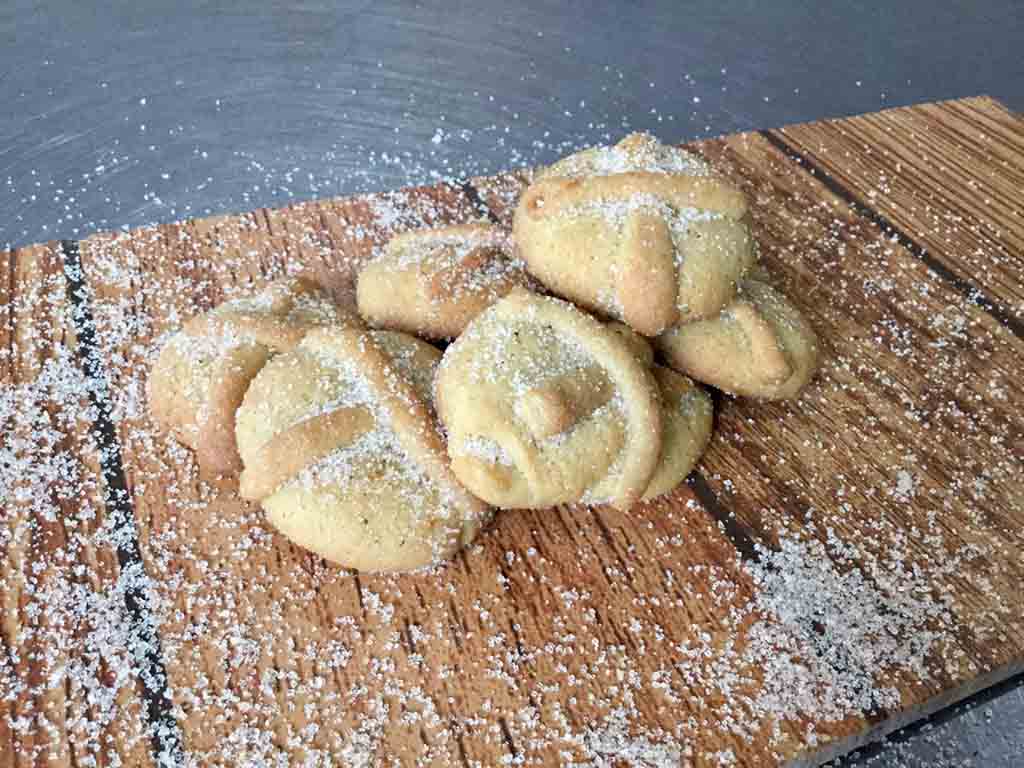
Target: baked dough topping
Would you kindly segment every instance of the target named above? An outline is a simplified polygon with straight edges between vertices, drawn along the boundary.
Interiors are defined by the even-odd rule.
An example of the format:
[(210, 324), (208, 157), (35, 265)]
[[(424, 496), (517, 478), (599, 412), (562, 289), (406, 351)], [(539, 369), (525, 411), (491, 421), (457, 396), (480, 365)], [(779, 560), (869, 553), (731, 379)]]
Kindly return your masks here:
[(494, 225), (471, 224), (415, 231), (396, 236), (388, 244), (384, 253), (364, 268), (359, 277), (357, 295), (360, 313), (374, 326), (413, 333), (429, 338), (453, 338), (459, 335), (472, 318), (516, 287), (530, 285), (523, 262), (514, 256), (508, 234)]
[(663, 144), (649, 134), (635, 133), (625, 138), (618, 145), (594, 147), (577, 153), (555, 163), (543, 171), (541, 175), (574, 178), (585, 176), (608, 176), (633, 171), (667, 174), (681, 174), (693, 176), (705, 176), (711, 173), (710, 165), (697, 156), (679, 148)]
[(439, 415), (448, 432), (453, 471), (468, 488), (482, 498), (500, 507), (539, 507), (591, 498), (626, 506), (642, 496), (658, 461), (661, 434), (656, 386), (650, 372), (637, 361), (626, 342), (603, 325), (563, 301), (517, 290), (482, 314), (446, 352), (438, 372), (436, 388)]
[(309, 330), (327, 325), (359, 324), (354, 315), (339, 308), (318, 284), (300, 276), (271, 283), (255, 297), (230, 300), (188, 322), (166, 342), (150, 374), (148, 383), (150, 408), (156, 420), (170, 427), (182, 442), (194, 449), (201, 468), (212, 475), (237, 471), (241, 466), (235, 442), (234, 427), (235, 412), (251, 380), (273, 354), (293, 348)]
[(423, 342), (399, 333), (330, 329), (310, 333), (296, 349), (273, 359), (253, 381), (237, 416), (238, 441), (245, 467), (241, 477), (241, 495), (261, 502), (271, 523), (295, 542), (339, 564), (370, 571), (409, 570), (439, 562), (472, 539), (487, 515), (487, 507), (464, 490), (451, 474), (429, 399), (429, 383), (441, 353)]
[(727, 392), (765, 399), (783, 399), (797, 396), (813, 375), (818, 361), (818, 342), (813, 330), (797, 309), (780, 293), (760, 280), (746, 279), (736, 299), (715, 318), (675, 327), (654, 341), (673, 368)]
[[(740, 190), (671, 148), (651, 145), (654, 139), (630, 137), (614, 148), (588, 151), (566, 159), (541, 174), (523, 195), (514, 215), (514, 230), (517, 246), (531, 272), (552, 292), (626, 323), (645, 336), (655, 336), (676, 324), (715, 315), (735, 296), (737, 282), (756, 260), (745, 197)], [(629, 158), (636, 154), (641, 160), (613, 162), (607, 158)]]

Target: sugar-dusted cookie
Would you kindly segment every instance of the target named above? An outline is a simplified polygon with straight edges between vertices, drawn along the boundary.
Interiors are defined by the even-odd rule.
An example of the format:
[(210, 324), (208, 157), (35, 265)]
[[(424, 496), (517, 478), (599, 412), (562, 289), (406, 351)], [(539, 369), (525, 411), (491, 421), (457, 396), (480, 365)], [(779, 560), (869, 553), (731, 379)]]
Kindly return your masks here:
[(239, 487), (242, 496), (261, 503), (271, 524), (293, 542), (345, 567), (371, 571), (409, 570), (439, 562), (472, 540), (488, 514), (488, 507), (464, 489), (452, 473), (430, 401), (432, 378), (441, 356), (438, 350), (406, 334), (345, 329), (321, 329), (308, 334), (295, 349), (272, 358), (252, 382), (237, 413), (237, 439), (244, 466)]
[(662, 450), (656, 470), (643, 496), (644, 500), (652, 499), (674, 489), (686, 478), (704, 451), (710, 439), (713, 425), (713, 406), (709, 394), (684, 375), (654, 363), (654, 353), (650, 344), (626, 325), (612, 321), (606, 326), (625, 340), (636, 358), (644, 365), (650, 367), (659, 389), (662, 421)]
[(206, 473), (219, 474), (235, 471), (241, 467), (235, 443), (234, 414), (251, 380), (273, 353), (293, 348), (310, 329), (327, 325), (357, 323), (354, 315), (339, 308), (317, 284), (305, 278), (290, 278), (270, 284), (256, 296), (231, 300), (188, 322), (165, 343), (148, 378), (149, 406), (154, 419), (170, 428), (179, 440), (194, 450), (200, 466)]
[(241, 297), (226, 301), (209, 312), (185, 324), (185, 330), (194, 333), (205, 333), (209, 327), (229, 327), (238, 334), (246, 336), (276, 352), (291, 349), (313, 328), (339, 325), (347, 327), (361, 327), (362, 323), (354, 311), (340, 307), (320, 284), (304, 276), (278, 279), (253, 296)]
[(679, 326), (670, 330), (654, 341), (672, 367), (696, 379), (731, 393), (765, 399), (794, 398), (813, 375), (818, 361), (818, 343), (813, 330), (798, 310), (789, 303), (783, 295), (761, 281), (749, 279), (744, 281), (737, 299), (715, 318)]
[(605, 327), (617, 335), (625, 342), (636, 359), (649, 368), (654, 365), (654, 351), (649, 341), (637, 333), (626, 324), (616, 321), (605, 322)]
[(566, 158), (543, 171), (524, 193), (515, 212), (514, 231), (518, 250), (533, 275), (553, 292), (627, 324), (645, 336), (654, 336), (676, 324), (716, 315), (736, 294), (738, 280), (756, 260), (746, 200), (739, 189), (712, 173), (707, 164), (683, 150), (664, 146), (648, 135), (633, 134), (615, 146), (591, 149)]
[(465, 224), (432, 229), (417, 230), (398, 235), (389, 242), (383, 254), (365, 267), (358, 277), (357, 296), (359, 312), (374, 327), (403, 331), (434, 339), (454, 338), (459, 335), (471, 319), (517, 286), (525, 286), (529, 283), (524, 264), (513, 255), (510, 238), (507, 232), (489, 224)]
[(707, 392), (687, 377), (663, 366), (654, 366), (652, 371), (658, 383), (662, 403), (663, 441), (661, 454), (657, 468), (643, 496), (644, 500), (652, 499), (676, 488), (691, 472), (710, 441), (713, 425), (713, 406), (711, 398)]
[(566, 302), (517, 289), (479, 315), (446, 351), (434, 383), (438, 413), (448, 433), (448, 449), (455, 475), (475, 494), (498, 507), (541, 507), (577, 501), (608, 502), (624, 508), (643, 496), (659, 461), (662, 432), (656, 381), (622, 337)]

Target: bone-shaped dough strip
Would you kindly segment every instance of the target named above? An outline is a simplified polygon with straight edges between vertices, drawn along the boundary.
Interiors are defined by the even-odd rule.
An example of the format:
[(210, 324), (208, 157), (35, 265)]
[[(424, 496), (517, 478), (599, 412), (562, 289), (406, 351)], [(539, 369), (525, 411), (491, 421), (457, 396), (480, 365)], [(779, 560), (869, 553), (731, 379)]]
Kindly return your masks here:
[(486, 504), (465, 490), (451, 472), (444, 443), (435, 426), (434, 418), (411, 384), (396, 373), (387, 354), (364, 332), (345, 329), (316, 330), (307, 335), (303, 343), (308, 348), (349, 363), (359, 371), (378, 398), (378, 406), (386, 416), (397, 439), (408, 456), (442, 491), (447, 498), (470, 516), (483, 520), (489, 509)]
[(669, 175), (646, 172), (629, 172), (608, 176), (600, 176), (577, 179), (561, 177), (543, 178), (533, 183), (524, 194), (525, 211), (532, 217), (539, 218), (557, 215), (577, 207), (609, 200), (620, 200), (640, 195), (658, 198), (677, 208), (695, 208), (719, 213), (731, 219), (741, 219), (748, 211), (746, 199), (741, 190), (721, 178), (710, 176)]
[(446, 226), (440, 229), (424, 230), (413, 230), (396, 235), (388, 243), (388, 251), (400, 251), (408, 247), (423, 248), (435, 244), (472, 242), (474, 246), (506, 249), (510, 246), (508, 233), (490, 224), (464, 224)]
[(273, 437), (250, 456), (240, 477), (240, 495), (248, 500), (260, 501), (304, 469), (338, 449), (351, 444), (374, 426), (373, 414), (365, 407), (342, 407), (300, 422)]
[(336, 324), (348, 326), (362, 326), (361, 322), (351, 313), (334, 304), (326, 292), (316, 282), (300, 277), (267, 286), (263, 295), (271, 300), (265, 308), (255, 309), (228, 301), (210, 312), (194, 318), (184, 325), (186, 331), (194, 335), (232, 332), (251, 338), (277, 352), (285, 351), (296, 347), (310, 329), (324, 324), (308, 317), (289, 316), (302, 296), (309, 296), (325, 310), (334, 313)]
[(664, 328), (672, 326), (678, 319), (677, 299), (678, 289), (675, 261), (675, 248), (669, 226), (662, 215), (638, 210), (631, 213), (627, 219), (623, 235), (624, 242), (619, 257), (619, 275), (615, 289), (620, 304), (623, 308), (623, 318), (627, 324), (648, 335), (656, 334)]
[(270, 351), (266, 346), (256, 343), (247, 342), (229, 350), (220, 358), (212, 362), (213, 367), (202, 422), (196, 424), (199, 431), (195, 439), (194, 448), (201, 465), (212, 472), (221, 473), (233, 472), (241, 467), (234, 435), (235, 412), (240, 405), (249, 384), (270, 357)]
[(493, 246), (486, 245), (475, 247), (467, 253), (456, 263), (449, 267), (439, 270), (432, 278), (429, 285), (429, 293), (432, 298), (444, 298), (450, 294), (452, 285), (466, 282), (472, 279), (473, 274), (481, 270), (490, 262), (496, 258), (504, 258)]

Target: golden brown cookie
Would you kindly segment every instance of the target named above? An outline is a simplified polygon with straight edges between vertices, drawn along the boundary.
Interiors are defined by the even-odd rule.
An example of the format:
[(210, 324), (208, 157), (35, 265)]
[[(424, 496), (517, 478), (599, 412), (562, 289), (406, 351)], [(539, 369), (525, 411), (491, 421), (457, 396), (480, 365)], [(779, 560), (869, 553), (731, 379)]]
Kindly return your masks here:
[(553, 292), (610, 317), (621, 320), (645, 336), (655, 336), (675, 324), (714, 316), (735, 296), (738, 281), (756, 259), (746, 200), (739, 189), (712, 173), (707, 165), (685, 151), (662, 145), (649, 135), (633, 134), (615, 146), (590, 149), (569, 157), (543, 171), (524, 193), (515, 212), (514, 230), (517, 246), (531, 273)]
[(164, 345), (150, 373), (148, 382), (149, 406), (154, 419), (171, 429), (180, 441), (194, 450), (200, 467), (210, 474), (230, 473), (241, 468), (235, 441), (234, 428), (235, 412), (251, 380), (273, 354), (294, 347), (310, 329), (327, 325), (358, 322), (355, 316), (338, 308), (317, 284), (305, 278), (290, 278), (270, 284), (256, 296), (228, 301), (207, 313), (192, 319)]
[(478, 316), (446, 351), (434, 383), (438, 413), (448, 433), (448, 449), (455, 475), (475, 494), (500, 508), (543, 507), (582, 500), (625, 507), (643, 496), (659, 461), (662, 431), (656, 382), (623, 338), (567, 302), (516, 289)]
[(370, 571), (409, 570), (440, 562), (473, 539), (489, 512), (485, 504), (462, 488), (451, 472), (439, 429), (430, 404), (431, 383), (441, 352), (406, 334), (325, 328), (308, 334), (295, 349), (274, 357), (253, 380), (237, 413), (237, 439), (244, 466), (240, 486), (242, 496), (261, 503), (270, 522), (293, 542), (346, 567)]
[(649, 134), (635, 133), (626, 137), (616, 145), (592, 147), (570, 155), (539, 171), (537, 177), (551, 176), (569, 178), (579, 178), (597, 176), (611, 176), (629, 172), (642, 172), (667, 175), (709, 176), (713, 173), (710, 165), (696, 155), (671, 145), (665, 145)]
[(274, 281), (257, 294), (228, 300), (204, 315), (198, 316), (184, 326), (191, 333), (206, 333), (209, 327), (227, 327), (236, 332), (268, 347), (275, 352), (291, 349), (313, 328), (339, 325), (347, 327), (361, 327), (362, 323), (354, 312), (340, 307), (319, 283), (302, 275)]
[(713, 407), (711, 398), (706, 391), (687, 377), (662, 366), (654, 366), (653, 373), (659, 385), (662, 405), (663, 441), (661, 454), (657, 468), (643, 497), (644, 501), (652, 499), (672, 490), (685, 480), (704, 452), (711, 438), (713, 423)]
[(643, 365), (649, 368), (654, 365), (654, 352), (648, 340), (638, 334), (626, 324), (615, 321), (610, 321), (604, 324), (610, 330), (617, 335), (625, 342), (636, 359)]
[(814, 374), (818, 357), (818, 343), (813, 330), (797, 309), (782, 294), (759, 280), (745, 280), (735, 301), (715, 318), (677, 326), (656, 339), (655, 344), (672, 367), (696, 379), (731, 393), (765, 399), (794, 398)]
[(650, 368), (658, 386), (661, 405), (662, 429), (662, 450), (656, 470), (643, 496), (645, 501), (670, 491), (682, 482), (694, 467), (710, 440), (713, 422), (713, 406), (710, 396), (686, 376), (654, 363), (654, 352), (649, 342), (623, 323), (611, 322), (606, 326), (626, 341), (634, 355), (643, 365)]
[(459, 335), (471, 319), (517, 286), (525, 286), (529, 283), (524, 264), (514, 256), (508, 233), (494, 226), (485, 224), (466, 224), (427, 230), (418, 230), (398, 235), (389, 242), (383, 254), (365, 267), (358, 277), (357, 297), (359, 312), (374, 327), (403, 331), (434, 339), (454, 338)]

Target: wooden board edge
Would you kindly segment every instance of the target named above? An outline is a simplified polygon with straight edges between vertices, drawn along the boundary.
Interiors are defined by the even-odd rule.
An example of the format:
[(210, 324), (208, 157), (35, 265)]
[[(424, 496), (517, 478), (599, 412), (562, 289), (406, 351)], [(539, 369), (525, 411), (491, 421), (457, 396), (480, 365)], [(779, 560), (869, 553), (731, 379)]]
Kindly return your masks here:
[(917, 708), (910, 708), (897, 712), (892, 716), (875, 724), (866, 731), (833, 742), (807, 756), (784, 764), (783, 768), (817, 768), (828, 762), (848, 755), (858, 749), (880, 742), (893, 733), (909, 726), (916, 724), (973, 696), (1024, 673), (1024, 658), (973, 678), (956, 687), (930, 698)]
[(873, 111), (823, 116), (812, 120), (806, 120), (769, 128), (753, 129), (737, 133), (702, 138), (701, 141), (728, 138), (771, 131), (783, 132), (791, 128), (801, 128), (826, 123), (840, 123), (847, 120), (873, 115), (886, 115), (926, 107), (940, 107), (946, 105), (984, 105), (1000, 110), (1010, 119), (1019, 120), (1023, 118), (1020, 114), (1012, 110), (1000, 100), (987, 94), (976, 94), (978, 95), (918, 102), (890, 107)]
[[(1024, 115), (1012, 109), (1002, 100), (989, 94), (980, 94), (973, 97), (968, 97), (948, 100), (943, 102), (934, 102), (939, 104), (946, 103), (964, 103), (977, 102), (982, 103), (1002, 112), (1007, 116), (1014, 119), (1022, 119)], [(924, 102), (928, 104), (933, 102)]]

